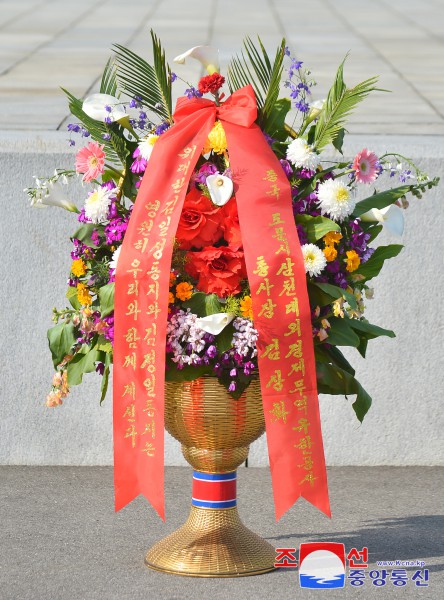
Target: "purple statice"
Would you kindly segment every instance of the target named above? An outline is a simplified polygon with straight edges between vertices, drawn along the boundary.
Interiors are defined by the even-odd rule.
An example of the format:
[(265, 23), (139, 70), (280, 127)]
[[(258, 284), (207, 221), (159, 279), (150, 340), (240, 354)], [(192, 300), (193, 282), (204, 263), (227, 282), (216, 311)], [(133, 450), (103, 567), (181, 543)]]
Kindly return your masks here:
[(298, 224), (296, 224), (297, 233), (298, 235), (299, 241), (301, 245), (308, 243), (308, 239), (307, 234), (305, 230), (302, 225)]
[(309, 105), (305, 100), (301, 99), (300, 101), (296, 102), (295, 101), (295, 106), (300, 112), (304, 113), (304, 114), (309, 112)]
[(212, 162), (206, 162), (200, 167), (198, 172), (193, 174), (192, 181), (195, 185), (199, 184), (204, 185), (206, 184), (206, 178), (211, 175), (218, 173), (218, 169)]
[(186, 365), (195, 365), (199, 366), (205, 363), (203, 359), (207, 344), (206, 332), (199, 328), (196, 323), (198, 317), (188, 310), (186, 311), (180, 310), (170, 314), (167, 324), (166, 337), (166, 352), (172, 355), (171, 359), (176, 364), (178, 368), (182, 368)]
[(170, 123), (166, 121), (163, 121), (161, 124), (156, 127), (154, 132), (156, 136), (157, 135), (162, 135), (165, 131), (169, 129), (170, 125)]
[(131, 165), (131, 168), (130, 166), (132, 172), (137, 174), (145, 172), (147, 165), (147, 161), (142, 155), (139, 147), (137, 147), (133, 153), (133, 158), (135, 159)]
[(170, 79), (171, 83), (175, 82), (177, 78), (177, 77), (176, 73), (172, 72), (170, 74)]
[(111, 139), (111, 134), (109, 133), (106, 133), (102, 134), (102, 139), (105, 141), (110, 141)]
[(184, 95), (190, 100), (193, 98), (198, 98), (202, 97), (202, 93), (197, 89), (195, 87), (191, 86), (191, 87), (187, 89), (184, 91)]
[(67, 125), (67, 130), (74, 133), (79, 133), (81, 129), (81, 127), (79, 124), (75, 123), (71, 123)]
[(279, 161), (288, 179), (289, 179), (292, 177), (293, 173), (293, 169), (291, 165), (288, 161), (284, 159), (280, 159), (280, 161)]

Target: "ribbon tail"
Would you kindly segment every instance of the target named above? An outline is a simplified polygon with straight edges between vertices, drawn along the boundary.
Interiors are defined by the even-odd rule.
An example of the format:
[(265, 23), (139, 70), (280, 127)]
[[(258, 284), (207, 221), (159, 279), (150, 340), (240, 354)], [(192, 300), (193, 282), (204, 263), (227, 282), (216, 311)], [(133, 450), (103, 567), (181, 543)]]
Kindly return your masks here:
[(257, 125), (242, 127), (224, 120), (233, 177), (245, 258), (253, 306), (254, 324), (259, 333), (258, 346), (258, 360), (276, 514), (277, 520), (302, 496), (330, 517), (325, 461), (320, 424), (311, 318), (304, 264), (293, 213), (290, 186), (281, 166)]

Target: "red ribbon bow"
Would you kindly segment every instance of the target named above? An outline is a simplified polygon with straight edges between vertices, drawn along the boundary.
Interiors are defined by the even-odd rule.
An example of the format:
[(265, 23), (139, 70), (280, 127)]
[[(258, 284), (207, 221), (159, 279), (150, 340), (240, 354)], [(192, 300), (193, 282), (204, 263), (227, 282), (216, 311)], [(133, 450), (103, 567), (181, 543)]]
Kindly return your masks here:
[(189, 181), (208, 135), (216, 119), (222, 120), (227, 139), (246, 264), (253, 305), (254, 324), (259, 333), (258, 359), (276, 512), (277, 519), (302, 496), (330, 516), (326, 473), (319, 414), (311, 319), (304, 265), (293, 214), (290, 185), (279, 162), (256, 124), (257, 106), (252, 86), (247, 86), (237, 91), (220, 106), (201, 98), (179, 98), (174, 116), (175, 125), (157, 140), (140, 188), (120, 255), (116, 276), (115, 308), (114, 387), (114, 441), (116, 510), (120, 509), (141, 492), (164, 519), (164, 431), (163, 427), (165, 350), (169, 279), (173, 243)]

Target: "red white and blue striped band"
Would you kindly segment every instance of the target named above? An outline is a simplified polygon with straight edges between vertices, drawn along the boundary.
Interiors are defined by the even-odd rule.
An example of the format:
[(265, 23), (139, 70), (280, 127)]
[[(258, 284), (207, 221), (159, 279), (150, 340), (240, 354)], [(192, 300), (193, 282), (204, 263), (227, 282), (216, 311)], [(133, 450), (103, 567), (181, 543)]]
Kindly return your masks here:
[(231, 508), (236, 506), (236, 479), (237, 475), (236, 471), (227, 473), (217, 474), (193, 471), (192, 505), (197, 507), (214, 509)]

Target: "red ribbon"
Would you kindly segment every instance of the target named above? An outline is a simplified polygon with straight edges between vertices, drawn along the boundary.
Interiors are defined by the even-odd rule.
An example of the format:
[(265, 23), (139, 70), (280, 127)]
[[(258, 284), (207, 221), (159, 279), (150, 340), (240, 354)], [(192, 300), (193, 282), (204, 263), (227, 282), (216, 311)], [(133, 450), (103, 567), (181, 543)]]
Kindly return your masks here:
[(292, 210), (290, 186), (281, 166), (256, 123), (257, 109), (253, 88), (248, 86), (236, 92), (219, 107), (209, 100), (179, 98), (174, 116), (175, 125), (157, 140), (139, 191), (120, 255), (116, 277), (114, 371), (114, 438), (116, 510), (120, 509), (141, 492), (164, 519), (163, 438), (165, 346), (168, 303), (169, 276), (173, 244), (189, 181), (208, 135), (216, 119), (222, 121), (226, 133), (248, 276), (253, 304), (254, 324), (259, 333), (258, 358), (276, 513), (279, 519), (301, 495), (330, 517), (330, 513), (318, 402), (311, 320), (304, 265)]

